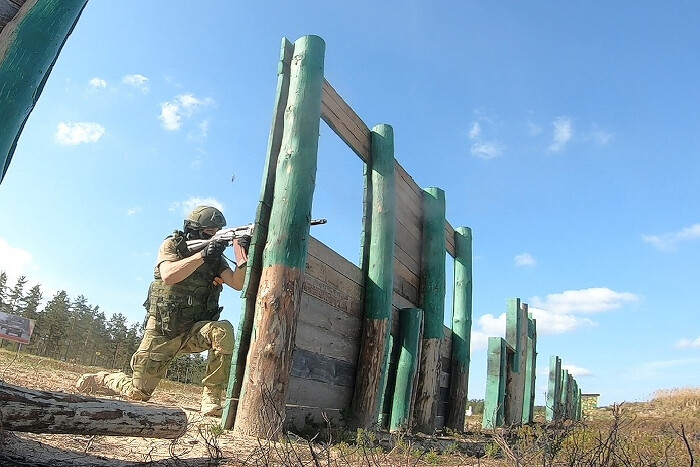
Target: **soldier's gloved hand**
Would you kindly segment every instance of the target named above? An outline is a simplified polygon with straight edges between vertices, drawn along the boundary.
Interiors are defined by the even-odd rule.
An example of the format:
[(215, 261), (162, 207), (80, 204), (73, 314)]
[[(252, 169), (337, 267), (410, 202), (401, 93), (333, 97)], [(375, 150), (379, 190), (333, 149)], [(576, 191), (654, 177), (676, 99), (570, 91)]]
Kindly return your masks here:
[(248, 253), (250, 244), (251, 242), (251, 236), (246, 235), (238, 238), (237, 239), (238, 244), (243, 248), (246, 253)]
[(223, 240), (213, 240), (202, 250), (201, 255), (205, 262), (212, 262), (216, 261), (220, 258), (227, 246), (227, 241)]

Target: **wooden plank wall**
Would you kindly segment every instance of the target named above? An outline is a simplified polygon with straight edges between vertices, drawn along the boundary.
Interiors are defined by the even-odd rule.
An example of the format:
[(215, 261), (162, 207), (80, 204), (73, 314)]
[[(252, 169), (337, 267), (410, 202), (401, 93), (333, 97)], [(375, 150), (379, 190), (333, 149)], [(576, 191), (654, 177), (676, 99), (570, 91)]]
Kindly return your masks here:
[(4, 28), (7, 23), (12, 20), (26, 0), (0, 0), (0, 32)]
[[(319, 241), (311, 237), (293, 360), (293, 365), (287, 399), (287, 423), (291, 426), (304, 426), (309, 416), (319, 422), (321, 411), (338, 421), (341, 417), (341, 412), (350, 406), (354, 386), (357, 361), (359, 355), (364, 293), (362, 270)], [(398, 342), (398, 309), (420, 307), (420, 278), (422, 231), (422, 190), (400, 164), (395, 162), (397, 206), (394, 275), (392, 334), (394, 342)], [(326, 80), (323, 87), (322, 118), (365, 163), (370, 159), (371, 137), (370, 130)], [(445, 326), (445, 339), (441, 345), (442, 365), (438, 414), (438, 426), (443, 426), (449, 393), (449, 378), (451, 347), (451, 330)], [(446, 221), (445, 231), (447, 252), (454, 256), (454, 228)], [(390, 363), (390, 375), (396, 373), (396, 352), (392, 352)], [(390, 398), (393, 392), (391, 375), (386, 396)]]
[(340, 417), (340, 411), (350, 406), (354, 386), (357, 361), (359, 353), (364, 291), (362, 272), (359, 268), (316, 239), (310, 237), (300, 313), (297, 326), (295, 348), (290, 383), (287, 395), (287, 417), (289, 425), (304, 426), (307, 414), (318, 422), (322, 411), (337, 421)]

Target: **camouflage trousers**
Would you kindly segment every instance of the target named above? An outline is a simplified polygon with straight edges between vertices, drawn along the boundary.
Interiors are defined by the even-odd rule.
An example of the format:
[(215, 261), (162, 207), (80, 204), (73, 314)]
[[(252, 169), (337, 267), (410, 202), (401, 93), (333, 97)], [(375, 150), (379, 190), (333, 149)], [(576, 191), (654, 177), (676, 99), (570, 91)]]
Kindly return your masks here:
[(225, 320), (219, 321), (203, 321), (195, 323), (188, 332), (171, 339), (165, 337), (155, 331), (155, 321), (150, 317), (141, 343), (131, 359), (132, 377), (122, 372), (112, 373), (105, 376), (103, 383), (106, 388), (129, 399), (145, 401), (149, 400), (158, 384), (164, 377), (171, 362), (180, 355), (198, 353), (209, 350), (205, 376), (201, 381), (204, 386), (214, 390), (224, 390), (228, 382), (234, 344), (234, 331), (231, 323)]

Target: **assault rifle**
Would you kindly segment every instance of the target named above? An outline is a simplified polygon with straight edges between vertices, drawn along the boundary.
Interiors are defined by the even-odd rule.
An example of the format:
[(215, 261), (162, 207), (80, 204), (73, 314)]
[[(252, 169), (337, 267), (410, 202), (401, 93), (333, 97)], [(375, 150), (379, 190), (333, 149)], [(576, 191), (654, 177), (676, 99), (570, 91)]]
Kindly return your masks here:
[[(251, 237), (253, 233), (255, 224), (251, 223), (246, 225), (232, 228), (220, 229), (211, 239), (190, 240), (186, 242), (187, 247), (190, 253), (193, 254), (204, 249), (210, 242), (217, 240), (222, 240), (226, 241), (230, 244), (232, 244), (234, 239), (237, 239), (247, 237)], [(310, 225), (317, 225), (324, 224), (328, 221), (325, 219), (316, 219), (310, 221)]]

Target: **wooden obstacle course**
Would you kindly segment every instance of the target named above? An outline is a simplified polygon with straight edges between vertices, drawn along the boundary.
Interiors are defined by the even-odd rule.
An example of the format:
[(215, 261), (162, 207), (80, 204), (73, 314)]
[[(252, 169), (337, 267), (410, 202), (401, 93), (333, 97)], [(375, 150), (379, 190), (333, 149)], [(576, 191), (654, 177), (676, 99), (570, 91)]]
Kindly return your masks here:
[[(228, 403), (224, 415), (224, 427), (267, 438), (283, 417), (289, 423), (319, 417), (322, 412), (336, 416), (352, 411), (355, 426), (370, 427), (390, 423), (400, 352), (400, 309), (429, 309), (433, 319), (428, 327), (431, 344), (431, 368), (421, 365), (417, 372), (426, 404), (413, 402), (418, 398), (414, 387), (407, 396), (424, 422), (425, 432), (444, 426), (450, 391), (465, 399), (457, 403), (466, 406), (469, 357), (468, 346), (471, 323), (471, 232), (466, 226), (455, 231), (444, 216), (444, 192), (438, 188), (421, 189), (393, 156), (393, 129), (383, 123), (370, 130), (323, 77), (323, 57), (309, 59), (301, 46), (310, 43), (320, 50), (322, 39), (309, 36), (292, 43), (284, 39), (281, 48), (278, 87), (261, 197), (256, 217), (256, 233), (251, 244), (248, 274), (243, 292), (244, 304), (227, 395)], [(295, 184), (286, 179), (298, 169), (288, 163), (291, 159), (309, 160), (303, 171), (314, 179), (318, 131), (309, 137), (302, 150), (290, 153), (290, 138), (295, 126), (317, 124), (319, 115), (365, 163), (365, 202), (361, 264), (359, 268), (304, 232), (292, 236), (305, 256), (305, 269), (286, 286), (286, 290), (302, 290), (298, 299), (284, 304), (279, 293), (276, 312), (296, 319), (284, 321), (284, 339), (262, 345), (255, 343), (269, 332), (260, 293), (271, 293), (263, 278), (274, 262), (267, 259), (270, 241), (290, 228), (295, 213), (307, 214), (308, 206), (293, 194)], [(458, 291), (460, 309), (458, 359), (451, 356), (452, 331), (443, 325), (445, 252), (455, 256), (461, 244)], [(294, 357), (279, 352), (275, 358), (284, 358), (290, 368), (267, 378), (274, 390), (267, 392), (265, 401), (250, 393), (263, 391), (261, 380), (249, 376), (261, 373), (261, 352), (266, 348), (282, 348)], [(320, 102), (314, 98), (309, 111), (296, 111), (300, 103), (292, 102), (292, 88), (295, 95), (321, 95)], [(268, 422), (252, 415), (253, 408), (272, 404), (273, 410), (264, 414)], [(459, 362), (460, 375), (451, 383), (451, 361)], [(413, 413), (401, 415), (401, 426), (413, 425)], [(295, 77), (310, 73), (317, 78), (302, 83)], [(425, 259), (424, 245), (431, 245), (430, 261)], [(464, 416), (452, 420), (462, 429)], [(437, 199), (437, 211), (427, 203)], [(297, 260), (291, 269), (298, 270), (302, 263)], [(284, 158), (287, 171), (279, 170)], [(437, 261), (430, 272), (425, 268)]]

